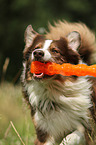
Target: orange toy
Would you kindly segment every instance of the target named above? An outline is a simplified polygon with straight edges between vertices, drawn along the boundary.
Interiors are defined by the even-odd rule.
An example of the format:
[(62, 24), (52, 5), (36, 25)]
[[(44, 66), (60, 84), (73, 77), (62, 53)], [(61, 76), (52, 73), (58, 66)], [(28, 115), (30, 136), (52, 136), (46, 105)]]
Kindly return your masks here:
[(84, 76), (88, 75), (96, 77), (96, 65), (86, 66), (88, 65), (82, 64), (74, 65), (69, 63), (65, 63), (61, 65), (59, 64), (49, 62), (47, 63), (42, 63), (38, 61), (35, 61), (31, 63), (31, 73), (39, 74), (42, 73), (49, 75), (60, 74), (66, 76), (76, 75), (77, 76)]

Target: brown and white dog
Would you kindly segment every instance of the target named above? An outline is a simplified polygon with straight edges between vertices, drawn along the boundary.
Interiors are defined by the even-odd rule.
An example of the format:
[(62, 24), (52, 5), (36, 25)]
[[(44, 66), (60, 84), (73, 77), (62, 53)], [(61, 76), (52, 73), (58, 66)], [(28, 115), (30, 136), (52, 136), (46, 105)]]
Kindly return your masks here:
[(89, 115), (90, 117), (90, 107), (92, 111), (94, 119), (95, 119), (94, 111), (92, 105), (92, 95), (93, 97), (93, 102), (95, 99), (95, 93), (93, 93), (93, 88), (95, 88), (93, 84), (90, 80), (88, 76), (81, 77), (56, 75), (50, 76), (42, 74), (44, 73), (36, 74), (30, 74), (30, 65), (32, 61), (39, 61), (44, 63), (49, 62), (54, 62), (60, 64), (67, 63), (76, 64), (85, 63), (89, 65), (95, 61), (96, 51), (95, 36), (84, 24), (80, 23), (69, 23), (65, 21), (59, 21), (54, 27), (50, 25), (49, 28), (50, 32), (45, 35), (46, 36), (41, 35), (34, 31), (31, 25), (28, 26), (25, 32), (25, 48), (23, 53), (24, 57), (22, 79), (23, 92), (26, 99), (30, 106), (31, 110), (32, 117), (36, 130), (37, 135), (37, 139), (35, 142), (36, 145), (54, 145), (58, 144), (63, 140), (64, 144), (73, 145), (85, 144), (85, 140), (84, 135), (86, 130), (90, 130)]

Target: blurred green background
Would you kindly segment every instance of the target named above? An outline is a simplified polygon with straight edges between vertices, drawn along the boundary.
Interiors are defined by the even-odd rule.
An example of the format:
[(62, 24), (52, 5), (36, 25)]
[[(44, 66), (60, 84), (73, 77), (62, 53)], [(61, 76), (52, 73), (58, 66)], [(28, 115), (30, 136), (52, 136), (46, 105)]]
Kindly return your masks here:
[(7, 57), (10, 59), (5, 78), (5, 80), (16, 82), (18, 78), (20, 75), (20, 70), (22, 67), (22, 53), (24, 46), (24, 32), (27, 26), (27, 25), (32, 24), (32, 25), (35, 30), (36, 31), (41, 32), (42, 28), (47, 29), (48, 22), (51, 22), (53, 25), (53, 21), (62, 20), (64, 19), (72, 22), (76, 22), (80, 21), (85, 23), (88, 27), (95, 31), (96, 29), (96, 0), (0, 0), (0, 81), (2, 77), (2, 69), (4, 65), (5, 61)]

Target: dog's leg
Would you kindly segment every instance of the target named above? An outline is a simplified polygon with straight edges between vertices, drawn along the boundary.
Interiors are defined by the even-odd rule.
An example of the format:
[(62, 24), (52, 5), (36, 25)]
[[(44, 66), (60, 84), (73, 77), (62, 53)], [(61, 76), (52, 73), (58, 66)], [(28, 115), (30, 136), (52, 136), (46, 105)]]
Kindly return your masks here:
[(74, 132), (70, 134), (65, 137), (60, 145), (85, 145), (85, 137), (84, 133), (77, 130), (75, 131)]

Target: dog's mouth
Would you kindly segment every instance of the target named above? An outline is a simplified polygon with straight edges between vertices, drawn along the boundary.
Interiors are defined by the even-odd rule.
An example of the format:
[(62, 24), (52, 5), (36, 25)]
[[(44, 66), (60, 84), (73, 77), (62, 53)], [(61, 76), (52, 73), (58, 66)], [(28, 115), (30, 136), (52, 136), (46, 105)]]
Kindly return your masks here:
[(44, 77), (44, 73), (41, 73), (37, 74), (33, 73), (33, 77), (36, 78), (40, 79)]
[[(32, 75), (34, 79), (38, 79), (36, 80), (43, 79), (52, 78), (52, 77), (56, 75), (54, 74), (55, 75), (51, 75), (44, 73), (44, 69), (42, 72), (42, 66), (43, 62), (46, 66), (48, 64), (46, 63), (51, 63), (51, 61), (45, 61), (47, 62), (41, 61), (40, 60), (41, 64), (38, 65), (38, 63), (36, 64), (37, 70), (35, 71), (33, 71)], [(40, 67), (41, 69), (37, 69)], [(39, 70), (39, 71), (38, 72), (38, 70)]]
[[(33, 77), (36, 79), (40, 79), (47, 78), (50, 77), (42, 72), (40, 73), (33, 73)], [(49, 62), (40, 61), (40, 62), (45, 64)]]

